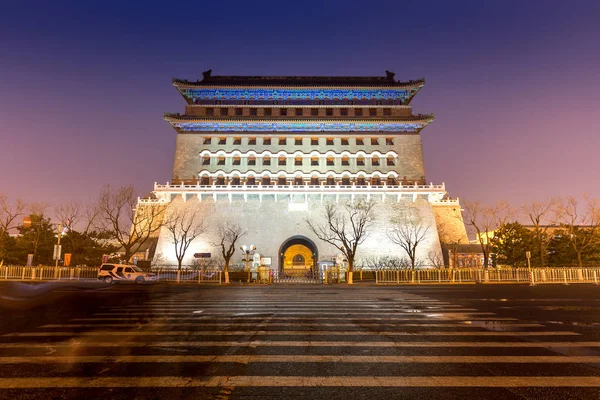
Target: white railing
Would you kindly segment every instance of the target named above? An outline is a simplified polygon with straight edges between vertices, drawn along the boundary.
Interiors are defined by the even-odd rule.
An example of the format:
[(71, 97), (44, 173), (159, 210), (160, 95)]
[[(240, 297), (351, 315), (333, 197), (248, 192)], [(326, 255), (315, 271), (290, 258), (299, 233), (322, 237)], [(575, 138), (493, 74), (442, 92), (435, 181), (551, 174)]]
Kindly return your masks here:
[(587, 267), (585, 268), (534, 268), (530, 269), (524, 268), (480, 269), (424, 269), (410, 270), (406, 269), (396, 270), (376, 270), (376, 283), (383, 284), (460, 283), (527, 283), (532, 285), (556, 283), (562, 284), (581, 283), (587, 283), (600, 284), (600, 267)]
[(220, 284), (222, 276), (222, 271), (216, 270), (197, 270), (185, 269), (179, 270), (171, 268), (155, 268), (150, 271), (156, 273), (158, 281), (177, 282), (215, 283)]
[(296, 192), (300, 191), (313, 192), (317, 193), (323, 191), (357, 191), (374, 192), (376, 193), (389, 191), (416, 192), (445, 192), (445, 184), (436, 185), (432, 184), (426, 185), (387, 185), (384, 181), (381, 185), (308, 185), (310, 184), (302, 185), (279, 185), (275, 184), (271, 185), (205, 185), (165, 184), (154, 184), (154, 191), (182, 192), (193, 191), (227, 192), (234, 191), (248, 192), (253, 191), (291, 191)]
[(98, 268), (92, 267), (64, 267), (42, 266), (33, 267), (25, 266), (2, 266), (0, 269), (0, 280), (39, 280), (97, 280)]

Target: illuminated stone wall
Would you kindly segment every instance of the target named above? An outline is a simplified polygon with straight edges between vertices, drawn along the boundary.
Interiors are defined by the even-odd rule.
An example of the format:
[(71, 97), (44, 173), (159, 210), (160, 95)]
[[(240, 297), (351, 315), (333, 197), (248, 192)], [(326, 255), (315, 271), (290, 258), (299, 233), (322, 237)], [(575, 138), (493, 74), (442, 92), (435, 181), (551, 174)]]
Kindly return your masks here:
[[(207, 229), (205, 233), (191, 244), (184, 260), (184, 266), (193, 264), (193, 253), (209, 252), (218, 257), (220, 253), (216, 243), (215, 229), (221, 221), (232, 221), (238, 223), (247, 230), (247, 234), (239, 241), (234, 259), (237, 263), (241, 260), (240, 245), (256, 245), (260, 256), (271, 257), (273, 261), (273, 268), (279, 268), (279, 251), (283, 243), (291, 237), (304, 236), (313, 241), (318, 248), (319, 260), (330, 260), (340, 253), (336, 248), (321, 241), (311, 232), (306, 222), (307, 217), (323, 223), (323, 204), (318, 201), (310, 201), (306, 203), (295, 203), (296, 207), (290, 207), (288, 201), (282, 200), (277, 202), (252, 200), (247, 202), (222, 200), (199, 202), (195, 197), (185, 202), (179, 196), (171, 203), (176, 207), (191, 207), (201, 210)], [(359, 247), (359, 258), (388, 256), (404, 258), (407, 256), (398, 245), (391, 242), (387, 233), (392, 227), (391, 219), (405, 208), (419, 214), (423, 224), (429, 226), (426, 238), (418, 249), (417, 256), (425, 268), (429, 263), (429, 258), (435, 255), (440, 255), (441, 251), (432, 206), (425, 200), (419, 199), (414, 203), (408, 200), (402, 200), (398, 203), (392, 201), (376, 204), (375, 209), (376, 219), (365, 242)], [(154, 260), (154, 265), (163, 265), (176, 266), (174, 248), (167, 229), (162, 228)]]

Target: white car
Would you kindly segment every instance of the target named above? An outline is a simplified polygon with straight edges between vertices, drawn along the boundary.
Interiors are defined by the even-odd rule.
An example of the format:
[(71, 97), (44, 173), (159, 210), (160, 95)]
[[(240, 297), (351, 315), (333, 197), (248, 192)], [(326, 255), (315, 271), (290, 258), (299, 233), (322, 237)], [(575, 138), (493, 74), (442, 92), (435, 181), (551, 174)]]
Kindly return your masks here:
[(120, 282), (134, 282), (140, 284), (157, 281), (157, 277), (155, 273), (146, 272), (134, 265), (114, 264), (102, 264), (98, 273), (98, 279), (104, 281), (105, 283)]

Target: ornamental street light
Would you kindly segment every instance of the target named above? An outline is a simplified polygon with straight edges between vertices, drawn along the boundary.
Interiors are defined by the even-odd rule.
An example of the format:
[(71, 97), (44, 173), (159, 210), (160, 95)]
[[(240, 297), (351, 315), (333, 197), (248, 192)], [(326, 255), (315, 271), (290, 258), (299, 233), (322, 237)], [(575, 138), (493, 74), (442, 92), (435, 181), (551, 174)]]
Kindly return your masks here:
[(240, 249), (244, 255), (244, 260), (246, 264), (245, 268), (247, 272), (248, 276), (248, 283), (250, 283), (251, 276), (249, 266), (250, 256), (253, 256), (256, 249), (256, 246), (252, 245), (249, 246), (243, 245), (239, 247), (241, 248)]
[(57, 243), (55, 246), (53, 255), (55, 260), (55, 268), (58, 268), (58, 263), (61, 256), (61, 248), (60, 241), (63, 234), (63, 226), (61, 222), (57, 227)]

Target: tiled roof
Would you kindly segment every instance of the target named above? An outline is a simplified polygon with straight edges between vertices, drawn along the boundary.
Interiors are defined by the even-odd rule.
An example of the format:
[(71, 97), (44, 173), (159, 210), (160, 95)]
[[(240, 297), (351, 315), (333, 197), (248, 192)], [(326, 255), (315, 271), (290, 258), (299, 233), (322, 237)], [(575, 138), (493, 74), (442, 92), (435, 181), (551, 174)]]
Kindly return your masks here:
[(420, 86), (425, 83), (424, 79), (413, 80), (405, 82), (401, 82), (394, 79), (394, 74), (386, 70), (386, 76), (213, 76), (211, 70), (203, 72), (203, 80), (192, 81), (177, 79), (173, 79), (173, 84), (177, 85), (200, 86), (213, 86), (217, 85), (228, 86), (386, 86), (403, 87)]

